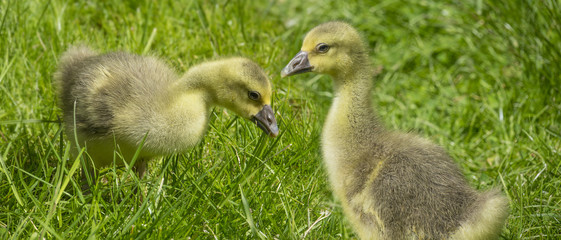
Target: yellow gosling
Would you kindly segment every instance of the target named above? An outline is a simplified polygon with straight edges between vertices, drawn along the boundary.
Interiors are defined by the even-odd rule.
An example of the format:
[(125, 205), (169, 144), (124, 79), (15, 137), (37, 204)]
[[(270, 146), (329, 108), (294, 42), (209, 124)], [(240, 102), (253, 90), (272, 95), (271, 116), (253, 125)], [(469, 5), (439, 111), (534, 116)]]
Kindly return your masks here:
[[(143, 145), (134, 166), (141, 179), (146, 169), (146, 161), (154, 157), (183, 152), (197, 144), (207, 130), (209, 111), (213, 106), (221, 106), (231, 110), (240, 116), (254, 122), (264, 131), (274, 138), (278, 133), (278, 127), (270, 104), (272, 95), (271, 84), (263, 70), (255, 63), (248, 59), (237, 57), (207, 62), (194, 66), (181, 76), (161, 61), (153, 57), (144, 57), (123, 52), (114, 52), (99, 55), (87, 47), (72, 47), (62, 55), (59, 67), (55, 75), (60, 107), (63, 111), (66, 134), (71, 141), (76, 155), (77, 144), (86, 148), (95, 169), (113, 164), (115, 150), (129, 163), (143, 141)], [(121, 158), (117, 157), (117, 165), (123, 165)], [(93, 168), (88, 168), (89, 174), (93, 173)]]
[(462, 173), (444, 149), (418, 136), (386, 129), (378, 119), (371, 102), (372, 78), (375, 72), (369, 60), (367, 47), (360, 35), (352, 26), (342, 22), (328, 22), (313, 28), (306, 36), (300, 51), (281, 72), (282, 77), (308, 72), (330, 75), (333, 79), (335, 96), (327, 117), (322, 134), (322, 149), (324, 161), (335, 196), (341, 201), (346, 216), (361, 239), (497, 239), (505, 223), (509, 210), (508, 199), (497, 190), (478, 192), (468, 185)]

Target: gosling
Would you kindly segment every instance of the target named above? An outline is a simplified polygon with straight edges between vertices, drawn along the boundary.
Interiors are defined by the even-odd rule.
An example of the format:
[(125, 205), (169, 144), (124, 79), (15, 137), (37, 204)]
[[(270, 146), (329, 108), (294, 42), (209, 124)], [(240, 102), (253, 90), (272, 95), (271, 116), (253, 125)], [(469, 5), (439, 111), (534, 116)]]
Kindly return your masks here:
[(509, 213), (508, 200), (496, 189), (479, 193), (469, 186), (461, 172), (443, 148), (415, 135), (388, 130), (378, 119), (371, 103), (372, 77), (375, 71), (369, 62), (367, 47), (360, 35), (351, 25), (341, 22), (328, 22), (313, 28), (305, 37), (301, 50), (281, 72), (282, 77), (308, 72), (330, 75), (333, 79), (335, 96), (327, 117), (322, 134), (322, 150), (324, 162), (334, 194), (341, 201), (344, 212), (360, 239), (497, 239)]
[[(248, 59), (237, 57), (202, 63), (192, 67), (181, 77), (163, 62), (153, 57), (145, 57), (123, 52), (114, 52), (100, 55), (86, 47), (72, 47), (62, 55), (55, 79), (59, 96), (59, 105), (62, 110), (66, 133), (72, 144), (73, 154), (77, 155), (80, 147), (85, 147), (92, 161), (83, 168), (83, 182), (87, 173), (95, 178), (93, 170), (110, 165), (115, 162), (117, 166), (124, 165), (124, 161), (130, 163), (138, 149), (141, 149), (133, 166), (140, 179), (144, 176), (147, 161), (155, 157), (184, 152), (197, 144), (206, 132), (211, 108), (215, 106), (222, 106), (242, 117), (250, 120), (270, 136), (275, 137), (279, 130), (270, 104), (272, 95), (271, 84), (263, 70), (255, 63)], [(123, 157), (113, 157), (116, 152)], [(89, 189), (89, 185), (82, 188)]]

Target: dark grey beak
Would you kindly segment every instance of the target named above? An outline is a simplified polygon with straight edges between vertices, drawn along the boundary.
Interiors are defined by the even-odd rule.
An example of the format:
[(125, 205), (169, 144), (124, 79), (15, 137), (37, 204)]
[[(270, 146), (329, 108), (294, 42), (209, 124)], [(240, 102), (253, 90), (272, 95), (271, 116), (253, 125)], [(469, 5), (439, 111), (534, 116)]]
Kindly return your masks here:
[(281, 72), (281, 77), (285, 77), (297, 74), (308, 72), (310, 72), (313, 68), (310, 64), (308, 58), (308, 52), (303, 51), (299, 51), (296, 55), (287, 65)]
[(259, 111), (254, 117), (253, 115), (252, 121), (257, 124), (257, 126), (272, 137), (276, 137), (277, 136), (279, 131), (273, 110), (270, 105), (264, 105), (261, 111)]

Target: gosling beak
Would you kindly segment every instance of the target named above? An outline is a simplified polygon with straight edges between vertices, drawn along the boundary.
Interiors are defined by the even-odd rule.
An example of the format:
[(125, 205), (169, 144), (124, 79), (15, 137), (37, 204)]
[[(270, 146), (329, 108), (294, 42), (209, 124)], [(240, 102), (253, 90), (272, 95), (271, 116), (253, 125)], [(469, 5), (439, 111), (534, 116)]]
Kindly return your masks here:
[(286, 67), (282, 69), (281, 73), (281, 77), (285, 77), (293, 75), (312, 71), (313, 67), (313, 66), (310, 65), (308, 58), (308, 52), (304, 51), (299, 51), (296, 55), (286, 66)]
[(261, 111), (259, 111), (256, 115), (252, 117), (252, 121), (257, 124), (257, 126), (272, 137), (276, 137), (277, 136), (279, 131), (276, 120), (274, 116), (274, 113), (270, 105), (264, 105)]

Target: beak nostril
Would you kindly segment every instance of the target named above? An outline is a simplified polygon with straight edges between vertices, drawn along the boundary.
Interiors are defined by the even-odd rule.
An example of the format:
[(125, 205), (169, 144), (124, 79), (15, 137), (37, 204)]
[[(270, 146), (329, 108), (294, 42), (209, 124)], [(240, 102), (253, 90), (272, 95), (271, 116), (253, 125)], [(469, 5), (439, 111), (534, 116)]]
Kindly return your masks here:
[(310, 64), (308, 58), (308, 53), (305, 51), (299, 51), (291, 60), (281, 72), (281, 77), (285, 77), (293, 75), (312, 71), (313, 67)]
[(265, 104), (259, 112), (255, 115), (253, 119), (259, 128), (272, 137), (276, 137), (278, 134), (279, 129), (278, 128), (274, 112), (270, 105), (266, 104)]
[(302, 57), (298, 56), (299, 57), (296, 57), (292, 63), (292, 67), (294, 68), (301, 64), (303, 60)]

